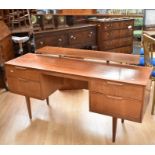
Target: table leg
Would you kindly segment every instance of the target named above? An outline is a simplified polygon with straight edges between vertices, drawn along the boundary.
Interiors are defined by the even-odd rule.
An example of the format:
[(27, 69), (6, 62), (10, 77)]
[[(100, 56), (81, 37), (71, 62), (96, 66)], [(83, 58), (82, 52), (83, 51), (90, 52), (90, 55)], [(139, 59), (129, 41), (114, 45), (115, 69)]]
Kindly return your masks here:
[(152, 106), (151, 114), (153, 115), (154, 114), (155, 102), (155, 82), (153, 80), (153, 87), (154, 85), (153, 94), (153, 100), (152, 103), (153, 101)]
[(31, 118), (32, 120), (31, 107), (30, 97), (25, 96), (26, 100), (27, 108), (30, 120)]
[(46, 100), (48, 107), (49, 105), (49, 97), (47, 97)]
[(112, 133), (112, 142), (115, 142), (116, 135), (117, 125), (117, 118), (115, 117), (112, 118), (113, 120), (112, 124), (113, 122)]
[(124, 119), (121, 119), (121, 122), (124, 123)]

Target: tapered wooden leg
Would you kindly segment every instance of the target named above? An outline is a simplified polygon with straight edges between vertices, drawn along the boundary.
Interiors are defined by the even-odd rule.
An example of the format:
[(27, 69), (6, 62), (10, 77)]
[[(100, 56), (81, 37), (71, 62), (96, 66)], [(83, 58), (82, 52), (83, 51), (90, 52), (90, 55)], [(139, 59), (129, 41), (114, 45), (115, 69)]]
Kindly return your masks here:
[(153, 82), (154, 86), (153, 84), (154, 88), (153, 93), (153, 100), (152, 103), (153, 101), (152, 106), (151, 114), (153, 115), (154, 114), (155, 102), (155, 82)]
[(121, 119), (121, 122), (124, 123), (124, 119)]
[(113, 122), (112, 133), (112, 142), (115, 142), (116, 135), (117, 125), (117, 118), (115, 117), (112, 118), (113, 120), (112, 124)]
[(49, 97), (47, 97), (46, 100), (48, 107), (49, 105)]
[(25, 96), (26, 100), (27, 108), (30, 120), (31, 118), (32, 120), (31, 107), (30, 97)]

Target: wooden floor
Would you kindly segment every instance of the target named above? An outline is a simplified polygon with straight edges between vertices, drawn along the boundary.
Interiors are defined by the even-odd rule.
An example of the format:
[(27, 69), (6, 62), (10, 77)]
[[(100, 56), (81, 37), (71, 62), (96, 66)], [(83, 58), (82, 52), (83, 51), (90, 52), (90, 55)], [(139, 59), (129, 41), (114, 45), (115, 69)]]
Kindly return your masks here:
[[(45, 101), (35, 100), (37, 99), (32, 99), (32, 114), (33, 118), (30, 122), (28, 115), (25, 102), (25, 97), (8, 92), (0, 92), (0, 144), (151, 144), (155, 144), (155, 114), (153, 117), (151, 114), (151, 103), (150, 103), (144, 116), (143, 123), (138, 123), (127, 121), (123, 124), (121, 122), (119, 118), (116, 138), (116, 142), (112, 143), (111, 138), (112, 133), (111, 128), (112, 128), (111, 117), (89, 112), (88, 99), (88, 90), (77, 90), (75, 91), (58, 91), (50, 96), (50, 106), (48, 107)], [(151, 97), (152, 100), (152, 94)]]

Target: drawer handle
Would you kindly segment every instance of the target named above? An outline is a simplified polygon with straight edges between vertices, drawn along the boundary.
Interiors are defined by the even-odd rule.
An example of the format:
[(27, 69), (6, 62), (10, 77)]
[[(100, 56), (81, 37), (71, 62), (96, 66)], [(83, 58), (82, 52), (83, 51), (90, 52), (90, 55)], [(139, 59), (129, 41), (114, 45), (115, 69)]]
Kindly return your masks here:
[(58, 41), (61, 42), (62, 42), (62, 38), (59, 38)]
[(107, 95), (108, 98), (119, 100), (122, 100), (122, 97), (113, 96)]
[(74, 39), (74, 36), (72, 35), (69, 37), (72, 39)]
[(27, 68), (17, 66), (14, 68), (22, 70), (26, 70)]
[(42, 41), (40, 41), (40, 45), (43, 45), (45, 43)]
[(13, 71), (15, 70), (10, 70), (11, 73), (15, 72)]
[(130, 25), (129, 24), (128, 29), (132, 29), (132, 25)]
[(90, 37), (92, 37), (93, 33), (94, 32), (91, 32), (87, 35)]
[(18, 80), (23, 82), (27, 82), (29, 81), (21, 78), (18, 78)]
[(107, 84), (114, 85), (122, 86), (123, 84), (122, 83), (110, 82), (108, 80)]

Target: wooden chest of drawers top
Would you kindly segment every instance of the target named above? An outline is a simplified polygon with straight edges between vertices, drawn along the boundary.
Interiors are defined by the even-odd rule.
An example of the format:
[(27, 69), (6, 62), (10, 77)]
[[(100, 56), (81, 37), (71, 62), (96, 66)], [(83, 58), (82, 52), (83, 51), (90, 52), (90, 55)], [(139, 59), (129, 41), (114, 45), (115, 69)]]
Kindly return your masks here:
[(110, 20), (106, 19), (102, 19), (90, 20), (90, 23), (97, 23), (98, 28), (99, 27), (102, 26), (102, 29), (105, 31), (117, 29), (126, 29), (130, 26), (133, 26), (134, 22), (134, 19), (125, 18), (122, 18), (118, 19), (108, 19)]

